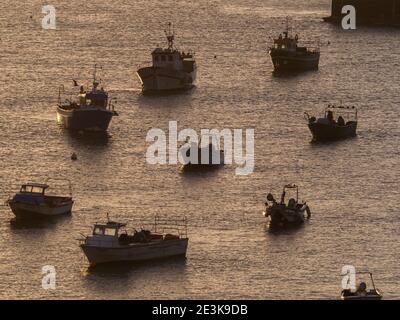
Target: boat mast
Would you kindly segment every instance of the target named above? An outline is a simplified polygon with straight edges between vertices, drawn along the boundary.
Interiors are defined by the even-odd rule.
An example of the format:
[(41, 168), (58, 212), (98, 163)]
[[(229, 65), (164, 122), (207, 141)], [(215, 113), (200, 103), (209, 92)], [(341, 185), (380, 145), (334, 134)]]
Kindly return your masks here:
[(168, 45), (168, 49), (172, 51), (173, 50), (174, 36), (174, 30), (173, 30), (171, 22), (169, 22), (168, 25), (168, 30), (164, 30), (167, 39)]
[(99, 84), (99, 80), (98, 82), (96, 78), (97, 72), (97, 64), (94, 65), (93, 80), (93, 89), (96, 90)]
[(96, 81), (96, 76), (97, 68), (97, 64), (94, 65), (93, 79), (93, 83), (97, 82)]
[(286, 35), (286, 38), (288, 38), (290, 34), (291, 29), (292, 29), (290, 25), (290, 18), (288, 15), (286, 18), (286, 26), (284, 34)]

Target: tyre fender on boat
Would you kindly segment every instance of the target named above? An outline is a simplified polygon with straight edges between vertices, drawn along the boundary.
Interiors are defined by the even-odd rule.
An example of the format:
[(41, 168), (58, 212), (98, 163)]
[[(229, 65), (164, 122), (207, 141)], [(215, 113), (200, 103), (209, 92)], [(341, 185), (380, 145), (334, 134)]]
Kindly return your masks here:
[(305, 209), (307, 214), (307, 219), (310, 219), (311, 217), (311, 211), (308, 205), (305, 205)]

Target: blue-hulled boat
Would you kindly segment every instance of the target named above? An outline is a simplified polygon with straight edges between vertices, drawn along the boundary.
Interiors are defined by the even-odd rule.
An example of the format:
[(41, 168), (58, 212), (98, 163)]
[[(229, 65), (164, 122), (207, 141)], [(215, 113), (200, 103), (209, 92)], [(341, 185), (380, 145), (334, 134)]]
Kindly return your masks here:
[(17, 218), (31, 219), (44, 218), (49, 218), (65, 214), (71, 213), (73, 204), (71, 184), (69, 184), (70, 194), (69, 196), (65, 196), (47, 195), (46, 192), (49, 187), (47, 184), (28, 183), (22, 185), (19, 192), (15, 194), (12, 198), (6, 201), (6, 203), (10, 208)]
[(102, 87), (99, 89), (100, 82), (96, 78), (96, 65), (95, 68), (93, 78), (93, 86), (90, 92), (86, 92), (83, 86), (81, 86), (77, 102), (68, 100), (61, 104), (61, 89), (59, 93), (59, 102), (57, 108), (57, 120), (60, 125), (67, 129), (75, 131), (88, 131), (103, 132), (107, 130), (113, 116), (118, 115), (114, 108), (112, 101), (109, 97), (108, 94)]

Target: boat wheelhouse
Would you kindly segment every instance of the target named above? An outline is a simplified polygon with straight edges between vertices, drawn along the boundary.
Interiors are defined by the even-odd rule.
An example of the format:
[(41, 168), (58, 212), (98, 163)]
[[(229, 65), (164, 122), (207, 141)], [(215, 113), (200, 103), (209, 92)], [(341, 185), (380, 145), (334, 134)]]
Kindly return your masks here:
[(130, 233), (126, 230), (126, 224), (112, 221), (105, 223), (98, 223), (94, 224), (92, 235), (88, 236), (81, 240), (80, 246), (87, 258), (91, 266), (105, 263), (120, 262), (134, 262), (174, 257), (185, 257), (188, 243), (186, 218), (173, 222), (159, 219), (156, 215), (154, 222), (152, 231), (147, 229), (135, 230)]
[(354, 106), (343, 106), (341, 103), (339, 106), (329, 105), (325, 108), (323, 116), (319, 118), (312, 116), (310, 117), (308, 113), (305, 113), (305, 117), (308, 122), (308, 126), (312, 134), (314, 141), (324, 142), (344, 139), (356, 136), (358, 120), (358, 109)]
[(48, 195), (46, 193), (49, 188), (49, 184), (28, 183), (22, 185), (19, 192), (6, 202), (14, 214), (18, 218), (48, 218), (71, 213), (72, 207), (74, 202), (72, 199), (72, 189), (70, 181), (69, 183), (69, 196), (64, 196)]
[(194, 53), (190, 51), (186, 53), (183, 51), (179, 51), (174, 45), (174, 39), (175, 35), (170, 22), (169, 25), (169, 29), (165, 30), (168, 46), (167, 48), (156, 48), (152, 53), (152, 66), (141, 68), (136, 72), (142, 85), (142, 89), (143, 93), (159, 93), (172, 91), (189, 89), (193, 87), (196, 79), (197, 69), (196, 62), (194, 58)]
[(103, 87), (99, 87), (101, 83), (96, 77), (97, 66), (95, 65), (93, 77), (92, 89), (87, 93), (82, 85), (78, 96), (78, 101), (71, 101), (67, 99), (63, 104), (61, 101), (61, 90), (63, 87), (59, 89), (59, 94), (57, 110), (57, 119), (58, 123), (67, 129), (75, 131), (98, 131), (103, 132), (107, 130), (113, 116), (117, 116), (118, 115), (114, 108), (113, 99), (110, 99), (108, 94)]

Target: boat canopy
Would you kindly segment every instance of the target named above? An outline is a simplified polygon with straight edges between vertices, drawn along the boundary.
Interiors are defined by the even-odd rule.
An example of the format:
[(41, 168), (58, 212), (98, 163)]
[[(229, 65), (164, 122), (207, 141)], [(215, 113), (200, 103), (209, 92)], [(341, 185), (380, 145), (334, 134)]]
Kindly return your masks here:
[(341, 105), (333, 105), (329, 104), (325, 109), (325, 115), (324, 115), (326, 118), (329, 112), (333, 114), (340, 115), (352, 116), (356, 121), (358, 117), (358, 109), (354, 106), (346, 106), (339, 104)]

